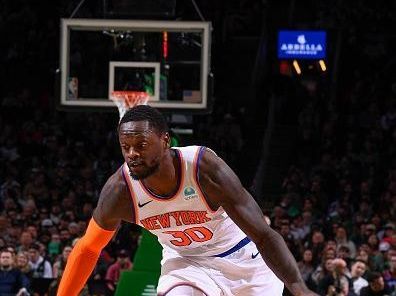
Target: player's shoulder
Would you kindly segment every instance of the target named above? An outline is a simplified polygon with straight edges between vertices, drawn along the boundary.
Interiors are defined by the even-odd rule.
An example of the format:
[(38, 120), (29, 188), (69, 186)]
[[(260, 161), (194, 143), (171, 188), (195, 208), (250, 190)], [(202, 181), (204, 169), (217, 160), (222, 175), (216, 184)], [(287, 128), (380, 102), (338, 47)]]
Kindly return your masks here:
[(174, 149), (179, 151), (184, 154), (203, 154), (206, 152), (213, 153), (211, 154), (218, 155), (210, 148), (205, 146), (195, 145), (192, 145), (188, 146), (173, 147), (170, 149)]
[(123, 176), (123, 166), (121, 166), (109, 177), (106, 183), (107, 184), (111, 186), (120, 185), (125, 184)]
[[(204, 158), (205, 162), (212, 162), (212, 157), (216, 157), (216, 153), (208, 147), (204, 146), (192, 145), (193, 146), (173, 147), (172, 148), (172, 149), (177, 150), (181, 156), (183, 160), (190, 164), (199, 168), (201, 167), (201, 162), (202, 164)], [(210, 154), (212, 156), (207, 156)]]
[(197, 158), (197, 165), (201, 174), (204, 173), (214, 173), (218, 168), (222, 165), (222, 161), (220, 157), (210, 148), (205, 146), (200, 146), (199, 153), (198, 151)]
[(99, 199), (98, 204), (95, 211), (97, 217), (102, 223), (101, 225), (107, 226), (106, 230), (107, 229), (113, 229), (114, 223), (107, 221), (116, 221), (117, 219), (121, 219), (130, 222), (134, 220), (133, 213), (133, 206), (131, 202), (129, 191), (123, 175), (123, 171), (122, 167), (121, 167), (109, 177), (102, 189)]
[(176, 150), (177, 150), (184, 154), (185, 153), (193, 153), (200, 149), (201, 146), (193, 145), (189, 145), (191, 146), (175, 146), (170, 148)]

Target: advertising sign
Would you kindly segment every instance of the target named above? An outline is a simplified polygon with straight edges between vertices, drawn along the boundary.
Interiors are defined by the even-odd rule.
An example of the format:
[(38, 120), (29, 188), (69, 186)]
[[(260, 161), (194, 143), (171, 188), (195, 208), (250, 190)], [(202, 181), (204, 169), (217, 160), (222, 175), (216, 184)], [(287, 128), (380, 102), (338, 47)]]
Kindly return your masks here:
[(279, 31), (278, 38), (278, 58), (285, 59), (324, 59), (326, 56), (326, 31)]

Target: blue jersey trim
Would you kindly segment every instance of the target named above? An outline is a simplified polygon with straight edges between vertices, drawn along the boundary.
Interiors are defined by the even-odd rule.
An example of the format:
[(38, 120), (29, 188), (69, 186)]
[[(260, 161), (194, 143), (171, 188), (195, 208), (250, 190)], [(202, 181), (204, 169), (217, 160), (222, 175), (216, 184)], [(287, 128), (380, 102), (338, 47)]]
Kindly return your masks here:
[(229, 250), (217, 255), (212, 256), (214, 257), (225, 257), (235, 252), (243, 247), (248, 244), (248, 243), (252, 241), (247, 237), (246, 237), (242, 240), (236, 245), (230, 249)]
[(196, 172), (195, 179), (196, 177), (196, 182), (202, 194), (204, 199), (205, 199), (207, 204), (211, 211), (215, 212), (218, 210), (212, 208), (207, 201), (208, 201), (208, 199), (205, 192), (202, 188), (199, 181), (199, 164), (202, 157), (206, 149), (206, 147), (205, 146), (201, 146), (199, 149), (197, 160), (195, 166), (196, 164)]

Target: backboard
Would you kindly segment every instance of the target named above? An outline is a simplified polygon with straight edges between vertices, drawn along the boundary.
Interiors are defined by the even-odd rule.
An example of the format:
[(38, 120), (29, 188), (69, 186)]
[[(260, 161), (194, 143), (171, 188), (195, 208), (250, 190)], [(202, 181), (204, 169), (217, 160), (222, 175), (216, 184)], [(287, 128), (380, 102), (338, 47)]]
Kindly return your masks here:
[(112, 91), (144, 91), (150, 94), (149, 105), (158, 108), (176, 110), (207, 111), (211, 104), (211, 81), (210, 58), (211, 24), (206, 22), (163, 21), (91, 19), (62, 19), (61, 24), (60, 108), (115, 108), (114, 104), (109, 98)]

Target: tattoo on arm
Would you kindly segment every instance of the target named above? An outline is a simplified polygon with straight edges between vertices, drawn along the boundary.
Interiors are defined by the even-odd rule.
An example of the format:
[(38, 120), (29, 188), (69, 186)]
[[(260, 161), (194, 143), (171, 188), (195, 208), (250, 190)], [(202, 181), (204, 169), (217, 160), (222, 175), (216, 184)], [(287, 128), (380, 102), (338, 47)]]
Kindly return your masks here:
[(96, 222), (105, 229), (109, 230), (113, 230), (119, 226), (122, 219), (129, 222), (133, 221), (133, 208), (131, 199), (130, 199), (128, 190), (126, 185), (119, 170), (110, 177), (104, 186), (100, 194), (98, 204), (94, 212), (94, 217)]

